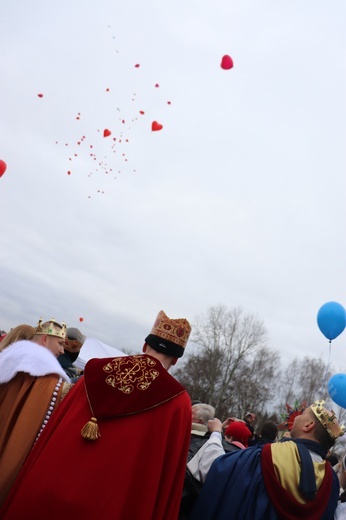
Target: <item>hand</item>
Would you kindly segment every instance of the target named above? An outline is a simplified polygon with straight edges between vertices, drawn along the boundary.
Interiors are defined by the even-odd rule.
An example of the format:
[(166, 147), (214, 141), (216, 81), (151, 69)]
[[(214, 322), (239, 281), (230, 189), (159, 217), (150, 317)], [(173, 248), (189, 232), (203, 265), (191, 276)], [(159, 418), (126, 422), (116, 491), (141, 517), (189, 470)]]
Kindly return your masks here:
[(226, 419), (222, 424), (222, 430), (226, 430), (230, 423), (235, 421), (236, 419), (234, 417), (230, 417)]
[(211, 433), (216, 432), (217, 432), (221, 433), (222, 429), (222, 424), (220, 420), (216, 418), (215, 418), (208, 421), (208, 428)]

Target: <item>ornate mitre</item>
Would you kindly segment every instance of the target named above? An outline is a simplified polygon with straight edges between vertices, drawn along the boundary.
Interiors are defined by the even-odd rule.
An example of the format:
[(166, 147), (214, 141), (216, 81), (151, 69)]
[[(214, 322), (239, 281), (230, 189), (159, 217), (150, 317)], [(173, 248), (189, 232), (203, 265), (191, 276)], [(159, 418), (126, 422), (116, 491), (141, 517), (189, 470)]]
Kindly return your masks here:
[(148, 345), (158, 351), (173, 357), (180, 357), (182, 356), (191, 332), (191, 327), (188, 321), (184, 318), (174, 319), (170, 319), (162, 309), (158, 314), (154, 324), (150, 333), (145, 340)]

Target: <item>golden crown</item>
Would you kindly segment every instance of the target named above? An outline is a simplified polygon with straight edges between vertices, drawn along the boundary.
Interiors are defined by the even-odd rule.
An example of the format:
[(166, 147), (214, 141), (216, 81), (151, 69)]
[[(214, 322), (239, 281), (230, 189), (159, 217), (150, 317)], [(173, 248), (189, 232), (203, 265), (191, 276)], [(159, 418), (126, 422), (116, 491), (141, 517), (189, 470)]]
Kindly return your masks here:
[(182, 318), (178, 319), (171, 319), (167, 316), (162, 309), (158, 314), (154, 324), (150, 333), (157, 336), (170, 341), (178, 345), (183, 348), (185, 348), (191, 331), (191, 327), (188, 320)]
[(48, 335), (53, 336), (60, 337), (63, 339), (67, 338), (66, 337), (66, 325), (63, 321), (61, 325), (53, 318), (49, 321), (42, 323), (42, 317), (41, 317), (38, 323), (35, 333), (35, 335)]
[(311, 408), (314, 414), (332, 438), (335, 439), (342, 436), (345, 432), (345, 428), (344, 424), (340, 425), (338, 421), (335, 413), (333, 410), (329, 411), (323, 407), (325, 400), (319, 400), (314, 402), (311, 406)]

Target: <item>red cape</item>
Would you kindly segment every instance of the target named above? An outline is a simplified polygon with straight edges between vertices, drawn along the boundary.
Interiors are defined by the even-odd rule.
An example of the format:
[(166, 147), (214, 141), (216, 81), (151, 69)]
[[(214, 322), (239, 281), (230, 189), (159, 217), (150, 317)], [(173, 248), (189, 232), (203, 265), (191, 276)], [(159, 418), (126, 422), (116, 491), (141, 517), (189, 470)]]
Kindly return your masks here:
[[(148, 358), (155, 361), (159, 376), (150, 380), (151, 396), (149, 409), (145, 409), (145, 391), (140, 390), (141, 411), (130, 411), (130, 415), (114, 416), (105, 404), (109, 389), (99, 382), (104, 379), (103, 367), (113, 359), (96, 360), (88, 382), (88, 368), (86, 372), (87, 395), (83, 377), (70, 392), (53, 416), (25, 464), (0, 513), (0, 518), (17, 520), (23, 518), (66, 520), (81, 518), (100, 520), (107, 519), (175, 520), (178, 515), (185, 472), (191, 427), (191, 403), (187, 392), (155, 359), (148, 356), (131, 356), (135, 360)], [(82, 438), (81, 429), (92, 415), (88, 398), (95, 408), (93, 412), (98, 419), (101, 437), (93, 442)], [(117, 393), (116, 387), (113, 395), (119, 395), (120, 409), (124, 412), (125, 392)], [(132, 403), (134, 394), (135, 389), (130, 393)], [(97, 415), (101, 409), (104, 419)], [(156, 404), (152, 398), (156, 394)]]

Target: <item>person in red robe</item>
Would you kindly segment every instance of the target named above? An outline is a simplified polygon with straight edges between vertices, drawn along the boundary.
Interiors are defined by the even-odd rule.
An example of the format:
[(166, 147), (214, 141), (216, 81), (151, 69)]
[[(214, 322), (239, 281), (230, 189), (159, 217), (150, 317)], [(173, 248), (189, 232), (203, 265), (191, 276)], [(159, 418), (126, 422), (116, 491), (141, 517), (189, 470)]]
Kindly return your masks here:
[(144, 520), (176, 520), (178, 515), (184, 479), (191, 425), (191, 403), (188, 392), (167, 372), (183, 354), (191, 329), (187, 319), (170, 319), (160, 310), (151, 332), (145, 340), (142, 355), (97, 359), (90, 360), (85, 367), (85, 372), (60, 406), (50, 421), (27, 461), (0, 513), (2, 519), (13, 519), (28, 518), (57, 520), (81, 518), (103, 520), (139, 519)]

